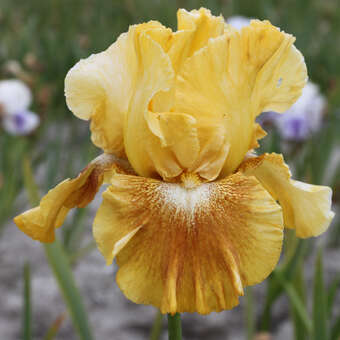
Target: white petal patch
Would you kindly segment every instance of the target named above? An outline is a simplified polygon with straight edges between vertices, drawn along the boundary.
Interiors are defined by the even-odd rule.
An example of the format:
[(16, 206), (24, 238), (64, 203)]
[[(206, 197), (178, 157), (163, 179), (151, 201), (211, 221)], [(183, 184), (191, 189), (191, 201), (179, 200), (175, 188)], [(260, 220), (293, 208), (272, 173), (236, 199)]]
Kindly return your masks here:
[(177, 211), (184, 211), (193, 215), (197, 206), (198, 206), (208, 202), (211, 195), (210, 184), (206, 183), (200, 185), (194, 188), (186, 188), (179, 184), (169, 183), (165, 183), (160, 185), (158, 190), (159, 190), (166, 203), (176, 206)]

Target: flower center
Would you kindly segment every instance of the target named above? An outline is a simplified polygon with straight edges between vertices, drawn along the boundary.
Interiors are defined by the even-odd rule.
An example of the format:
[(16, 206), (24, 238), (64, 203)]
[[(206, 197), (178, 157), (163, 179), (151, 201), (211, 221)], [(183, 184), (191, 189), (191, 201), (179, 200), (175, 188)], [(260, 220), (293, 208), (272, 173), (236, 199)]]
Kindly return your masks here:
[(181, 184), (184, 188), (188, 189), (192, 189), (197, 187), (202, 184), (202, 181), (199, 175), (195, 173), (182, 173), (181, 177), (180, 175)]

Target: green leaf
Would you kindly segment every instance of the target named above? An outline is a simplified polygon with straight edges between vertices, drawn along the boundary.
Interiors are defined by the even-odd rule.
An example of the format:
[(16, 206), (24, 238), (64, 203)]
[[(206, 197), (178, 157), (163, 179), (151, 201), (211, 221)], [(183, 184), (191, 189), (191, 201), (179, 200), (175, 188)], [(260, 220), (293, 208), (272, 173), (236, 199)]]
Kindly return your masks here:
[(43, 339), (44, 340), (53, 340), (57, 334), (66, 316), (66, 313), (63, 313), (59, 315), (57, 319), (56, 319), (48, 330), (46, 334)]
[(323, 278), (322, 252), (320, 249), (317, 256), (314, 279), (313, 306), (313, 335), (312, 340), (318, 340), (322, 339), (324, 340), (328, 339), (327, 330), (327, 301)]
[[(293, 285), (288, 281), (285, 278), (279, 271), (275, 272), (274, 271), (274, 275), (282, 286), (284, 290), (288, 296), (291, 303), (304, 326), (309, 333), (313, 331), (313, 326), (303, 302), (300, 297)], [(320, 340), (324, 338), (322, 338), (317, 339)]]
[(34, 206), (39, 204), (39, 193), (37, 185), (36, 185), (32, 170), (30, 159), (26, 156), (23, 160), (23, 164), (22, 168), (24, 180), (25, 189), (26, 189), (30, 203)]
[(61, 292), (67, 305), (69, 311), (73, 322), (73, 324), (78, 332), (80, 339), (85, 340), (91, 340), (93, 339), (88, 319), (82, 300), (82, 298), (76, 286), (67, 256), (62, 246), (58, 240), (53, 243), (44, 245), (47, 258), (50, 265), (53, 271)]
[(161, 310), (157, 310), (157, 313), (155, 317), (154, 322), (152, 327), (150, 336), (150, 340), (159, 340), (161, 336), (162, 331), (162, 327), (163, 315), (160, 311)]
[(23, 291), (23, 304), (22, 327), (22, 339), (25, 340), (31, 340), (32, 338), (32, 332), (31, 328), (32, 322), (31, 291), (31, 284), (30, 267), (28, 263), (27, 262), (24, 266), (23, 275), (24, 284)]
[[(51, 244), (44, 244), (45, 252), (50, 266), (54, 274), (71, 316), (75, 329), (76, 329), (81, 340), (91, 340), (93, 339), (86, 311), (85, 310), (80, 293), (76, 286), (73, 276), (69, 260), (65, 251), (60, 242), (57, 240)], [(23, 165), (23, 173), (25, 186), (32, 205), (37, 205), (39, 202), (38, 189), (33, 174), (29, 158), (25, 158)]]
[(276, 279), (275, 272), (285, 278), (285, 280), (290, 281), (295, 274), (296, 273), (299, 261), (303, 256), (305, 252), (306, 246), (306, 242), (302, 240), (298, 239), (297, 241), (297, 245), (293, 254), (286, 263), (279, 268), (275, 269), (273, 273), (268, 280), (268, 285), (266, 299), (264, 309), (261, 318), (261, 322), (260, 329), (269, 331), (271, 307), (277, 299), (283, 292), (283, 288), (280, 282)]
[(340, 275), (338, 275), (334, 280), (328, 289), (327, 300), (327, 315), (329, 319), (331, 318), (332, 314), (332, 310), (334, 305), (335, 299), (336, 294), (340, 284)]
[[(292, 281), (292, 283), (303, 304), (306, 305), (305, 287), (303, 273), (303, 263), (300, 258), (297, 272), (296, 273)], [(305, 340), (307, 336), (307, 330), (304, 323), (294, 305), (291, 306), (291, 311), (294, 327), (295, 335), (295, 339), (298, 340)]]
[(331, 334), (330, 339), (333, 340), (338, 340), (340, 336), (340, 315), (336, 320), (331, 330)]
[(247, 337), (248, 340), (252, 340), (253, 339), (256, 328), (255, 316), (254, 309), (254, 301), (252, 287), (246, 287), (245, 292), (246, 305), (245, 306), (245, 313), (246, 323)]

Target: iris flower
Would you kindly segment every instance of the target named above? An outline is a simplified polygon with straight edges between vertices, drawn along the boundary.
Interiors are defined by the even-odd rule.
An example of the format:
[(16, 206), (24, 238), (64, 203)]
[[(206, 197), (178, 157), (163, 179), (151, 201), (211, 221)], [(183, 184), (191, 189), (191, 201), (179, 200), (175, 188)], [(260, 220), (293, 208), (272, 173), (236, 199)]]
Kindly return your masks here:
[(76, 178), (63, 181), (43, 197), (39, 206), (16, 217), (15, 222), (19, 228), (34, 239), (44, 242), (53, 242), (56, 229), (62, 224), (70, 208), (86, 206), (93, 198), (102, 183), (109, 183), (94, 221), (93, 232), (96, 243), (109, 266), (115, 258), (119, 269), (115, 280), (127, 298), (137, 303), (154, 305), (164, 313), (195, 312), (203, 314), (232, 308), (236, 305), (246, 286), (260, 283), (272, 272), (280, 257), (284, 227), (294, 228), (298, 237), (317, 236), (326, 230), (333, 216), (331, 209), (331, 188), (307, 184), (291, 179), (291, 173), (280, 154), (255, 155), (252, 151), (265, 133), (255, 121), (256, 116), (265, 111), (284, 112), (298, 99), (307, 79), (304, 58), (294, 45), (294, 37), (281, 31), (266, 21), (255, 20), (239, 31), (226, 24), (222, 16), (213, 16), (207, 9), (189, 11), (179, 9), (178, 14), (178, 30), (174, 32), (155, 21), (132, 26), (106, 50), (80, 61), (68, 72), (65, 82), (66, 101), (71, 110), (78, 118), (91, 121), (92, 142), (105, 152), (89, 164)]
[(0, 119), (1, 119), (3, 128), (10, 134), (15, 135), (27, 135), (34, 131), (38, 126), (40, 122), (39, 116), (33, 112), (29, 111), (28, 109), (32, 101), (32, 95), (30, 90), (25, 83), (17, 79), (1, 80), (0, 83)]

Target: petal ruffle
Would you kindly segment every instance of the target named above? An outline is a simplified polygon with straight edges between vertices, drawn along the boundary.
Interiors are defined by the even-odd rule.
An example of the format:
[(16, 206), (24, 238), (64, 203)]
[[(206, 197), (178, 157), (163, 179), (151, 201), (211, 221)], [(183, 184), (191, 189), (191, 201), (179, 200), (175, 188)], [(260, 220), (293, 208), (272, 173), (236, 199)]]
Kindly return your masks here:
[[(197, 51), (205, 46), (210, 38), (214, 38), (223, 34), (224, 32), (224, 20), (222, 16), (215, 17), (210, 11), (204, 8), (200, 8), (199, 10), (193, 10), (189, 12), (184, 9), (179, 9), (177, 13), (177, 26), (178, 30), (169, 35), (163, 34), (161, 39), (155, 38), (153, 34), (152, 38), (160, 44), (171, 59), (173, 69), (176, 75), (179, 73), (186, 59), (192, 56)], [(173, 106), (174, 97), (176, 89), (176, 85), (169, 91), (156, 93), (152, 99), (152, 107), (154, 112), (168, 112)]]
[(265, 111), (273, 111), (283, 113), (291, 107), (301, 95), (308, 78), (306, 65), (302, 54), (293, 44), (295, 40), (293, 36), (285, 33), (273, 26), (267, 21), (262, 21), (254, 20), (250, 26), (243, 28), (242, 33), (245, 39), (244, 43), (252, 47), (248, 52), (254, 54), (255, 58), (251, 58), (250, 61), (257, 70), (257, 74), (252, 95), (252, 102), (257, 106), (254, 108), (256, 116)]
[[(248, 150), (253, 146), (254, 120), (259, 113), (268, 108), (274, 108), (280, 111), (289, 107), (299, 96), (307, 78), (306, 69), (302, 56), (293, 45), (294, 38), (278, 29), (266, 21), (261, 22), (256, 20), (240, 31), (232, 30), (227, 32), (223, 35), (209, 40), (206, 46), (198, 51), (190, 58), (186, 60), (180, 72), (176, 87), (176, 94), (174, 111), (187, 113), (196, 118), (200, 143), (201, 141), (200, 127), (204, 126), (206, 130), (210, 128), (210, 134), (216, 136), (214, 130), (223, 128), (221, 132), (223, 136), (217, 150), (223, 148), (224, 144), (229, 144), (230, 148), (221, 170), (221, 175), (225, 176), (231, 173), (239, 166)], [(204, 137), (202, 144), (208, 140)]]
[[(224, 22), (222, 17), (213, 17), (209, 10), (201, 9), (197, 11), (188, 12), (184, 10), (178, 10), (178, 31), (170, 35), (151, 30), (140, 34), (139, 47), (142, 69), (142, 75), (136, 83), (136, 92), (141, 94), (132, 99), (125, 132), (125, 145), (127, 154), (132, 165), (141, 176), (154, 177), (157, 173), (165, 179), (170, 179), (178, 176), (185, 170), (190, 171), (197, 162), (200, 145), (197, 135), (196, 119), (190, 115), (172, 110), (173, 106), (174, 94), (176, 90), (175, 77), (182, 65), (184, 60), (206, 44), (209, 38), (223, 34)], [(208, 169), (208, 164), (199, 164), (203, 168)]]
[(179, 184), (166, 183), (151, 179), (124, 175), (115, 175), (112, 180), (112, 185), (103, 193), (103, 202), (94, 221), (94, 235), (100, 250), (110, 265), (116, 255), (118, 265), (117, 282), (123, 292), (128, 298), (137, 303), (151, 304), (161, 309), (162, 313), (189, 312), (198, 312), (204, 314), (231, 308), (238, 303), (238, 296), (243, 295), (243, 287), (260, 282), (273, 270), (279, 258), (283, 236), (282, 216), (281, 209), (254, 177), (247, 177), (238, 173), (218, 182), (202, 184), (194, 189), (186, 189)]
[(158, 91), (168, 91), (172, 87), (174, 79), (174, 74), (170, 59), (159, 44), (148, 35), (142, 32), (138, 37), (138, 41), (135, 46), (138, 46), (139, 66), (140, 73), (135, 86), (135, 94), (131, 100), (129, 111), (127, 115), (124, 135), (125, 151), (132, 166), (139, 175), (147, 177), (154, 177), (157, 173), (165, 178), (178, 176), (182, 170), (177, 159), (170, 148), (163, 146), (160, 138), (157, 119), (152, 112), (149, 111), (149, 105), (152, 98)]
[(185, 59), (189, 58), (197, 51), (205, 46), (210, 38), (214, 38), (223, 34), (225, 25), (223, 16), (213, 16), (209, 9), (201, 8), (198, 10), (193, 10), (189, 12), (184, 9), (179, 9), (177, 13), (177, 20), (178, 22), (177, 27), (178, 31), (174, 33), (173, 41), (172, 41), (168, 52), (174, 65), (175, 70), (179, 71)]
[(254, 125), (253, 133), (253, 137), (249, 148), (250, 150), (253, 149), (257, 148), (261, 145), (257, 141), (263, 138), (267, 135), (266, 131), (262, 128), (260, 124), (256, 123)]
[(241, 164), (240, 169), (245, 175), (255, 176), (272, 196), (274, 199), (278, 200), (283, 210), (284, 221), (286, 227), (295, 229), (298, 237), (305, 238), (319, 235), (327, 229), (331, 222), (334, 214), (331, 210), (331, 200), (332, 192), (331, 188), (326, 186), (312, 185), (297, 181), (291, 179), (291, 174), (289, 168), (284, 162), (282, 155), (274, 154), (265, 154), (259, 157), (249, 158)]
[(124, 121), (139, 73), (139, 68), (144, 66), (139, 64), (138, 49), (138, 36), (143, 33), (152, 35), (150, 32), (166, 32), (170, 31), (156, 21), (152, 21), (139, 25), (131, 26), (128, 32), (123, 34), (105, 51), (91, 56), (78, 62), (68, 73), (65, 80), (65, 93), (67, 104), (71, 111), (78, 117), (86, 120), (91, 119), (92, 140), (94, 144), (101, 148), (108, 153), (114, 153), (119, 156), (124, 155), (124, 143), (123, 139)]
[(120, 163), (113, 155), (104, 154), (93, 160), (75, 179), (66, 179), (48, 192), (41, 200), (39, 206), (29, 210), (15, 217), (14, 221), (21, 231), (22, 231), (32, 238), (44, 242), (53, 242), (55, 238), (55, 229), (62, 225), (70, 209), (77, 207), (83, 208), (92, 201), (99, 188), (106, 178), (110, 180), (110, 176), (112, 172), (125, 172), (126, 166), (124, 163)]

